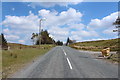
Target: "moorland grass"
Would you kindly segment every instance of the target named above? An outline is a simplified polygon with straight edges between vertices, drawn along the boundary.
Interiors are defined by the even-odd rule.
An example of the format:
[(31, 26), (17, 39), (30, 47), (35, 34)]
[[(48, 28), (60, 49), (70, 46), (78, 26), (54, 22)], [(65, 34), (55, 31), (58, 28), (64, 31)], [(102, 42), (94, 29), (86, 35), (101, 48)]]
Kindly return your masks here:
[[(75, 43), (70, 45), (70, 47), (82, 50), (86, 50), (95, 51), (101, 51), (101, 49), (103, 49), (105, 47), (110, 47), (111, 49), (111, 51), (118, 51), (119, 47), (118, 44), (119, 46), (119, 41), (120, 39), (112, 39), (110, 40), (104, 40), (92, 41), (88, 41)], [(76, 47), (77, 46), (79, 47)]]
[[(39, 46), (25, 46), (23, 45), (20, 47), (17, 46), (16, 48), (12, 46), (13, 48), (9, 50), (2, 50), (2, 66), (3, 76), (1, 77), (5, 77), (4, 78), (9, 76), (11, 74), (15, 72), (22, 67), (27, 63), (31, 61), (39, 56), (43, 55), (47, 52), (53, 47), (55, 46), (53, 45), (41, 45), (39, 49)], [(17, 44), (13, 45), (16, 46), (16, 45)]]
[[(69, 45), (71, 47), (79, 50), (83, 50), (94, 51), (100, 51), (105, 47), (110, 47), (110, 51), (115, 51), (119, 52), (120, 50), (119, 43), (120, 45), (119, 40), (120, 42), (120, 37), (119, 39), (115, 39), (105, 40), (91, 41), (80, 42)], [(113, 54), (113, 55), (111, 58), (107, 59), (107, 60), (114, 63), (115, 62), (120, 63), (119, 59), (120, 61), (120, 59), (119, 55), (118, 57), (119, 53), (115, 54)]]

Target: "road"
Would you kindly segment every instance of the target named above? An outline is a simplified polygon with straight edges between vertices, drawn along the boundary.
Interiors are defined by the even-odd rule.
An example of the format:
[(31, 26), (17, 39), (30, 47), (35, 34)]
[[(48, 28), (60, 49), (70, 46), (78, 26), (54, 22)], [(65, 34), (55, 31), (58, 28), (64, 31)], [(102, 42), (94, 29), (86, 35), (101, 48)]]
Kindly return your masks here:
[(28, 66), (15, 74), (13, 77), (16, 78), (118, 78), (118, 66), (114, 64), (109, 63), (100, 59), (94, 58), (96, 57), (91, 54), (87, 53), (83, 51), (79, 51), (71, 48), (70, 47), (62, 46), (57, 46), (51, 50), (43, 56), (38, 59)]

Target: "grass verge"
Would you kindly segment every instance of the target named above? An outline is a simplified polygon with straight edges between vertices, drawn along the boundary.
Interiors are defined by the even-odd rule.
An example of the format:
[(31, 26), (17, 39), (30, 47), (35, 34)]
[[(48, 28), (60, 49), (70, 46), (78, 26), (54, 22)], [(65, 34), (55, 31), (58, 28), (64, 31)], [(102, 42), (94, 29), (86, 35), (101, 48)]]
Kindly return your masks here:
[[(110, 49), (110, 51), (117, 51), (118, 52), (120, 48), (119, 45), (120, 38), (117, 39), (103, 40), (91, 41), (79, 42), (69, 45), (69, 46), (78, 50), (92, 51), (100, 51), (105, 47), (109, 47)], [(118, 56), (119, 52), (118, 54), (113, 54), (113, 57), (112, 55), (110, 59), (104, 59), (108, 61), (109, 61), (113, 63), (120, 63), (119, 59), (120, 61), (120, 57)], [(95, 55), (97, 55), (98, 57), (98, 54)], [(100, 53), (99, 56), (100, 54), (101, 55)]]
[(118, 51), (119, 47), (119, 45), (118, 47), (119, 41), (120, 39), (112, 39), (108, 40), (104, 40), (92, 41), (88, 41), (75, 43), (70, 45), (70, 47), (81, 50), (85, 50), (96, 51), (100, 51), (105, 47), (110, 47), (111, 51)]
[[(116, 64), (120, 63), (120, 59), (119, 61), (120, 57), (119, 59), (119, 54), (114, 54), (109, 58), (100, 58), (111, 63)], [(95, 56), (99, 59), (100, 54), (94, 54), (94, 56)]]
[(15, 72), (19, 69), (21, 68), (27, 63), (31, 61), (37, 57), (42, 55), (49, 51), (52, 47), (55, 47), (52, 45), (41, 45), (39, 49), (39, 46), (26, 46), (26, 48), (21, 48), (20, 46), (20, 49), (16, 47), (16, 48), (5, 51), (4, 49), (2, 52), (2, 70), (3, 72), (2, 77), (5, 78), (9, 76), (11, 74)]

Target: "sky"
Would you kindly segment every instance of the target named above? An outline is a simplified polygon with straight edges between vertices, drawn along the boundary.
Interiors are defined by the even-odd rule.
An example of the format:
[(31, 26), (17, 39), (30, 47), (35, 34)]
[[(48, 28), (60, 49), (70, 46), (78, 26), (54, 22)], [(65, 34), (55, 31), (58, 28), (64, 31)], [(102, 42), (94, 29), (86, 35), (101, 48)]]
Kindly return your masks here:
[(64, 42), (65, 43), (68, 37), (72, 40), (76, 40), (78, 42), (86, 41), (99, 40), (113, 39), (118, 37), (118, 33), (117, 32), (113, 32), (114, 29), (116, 29), (114, 25), (111, 24), (117, 19), (118, 13), (118, 2), (82, 2), (82, 0), (81, 1), (81, 2), (56, 2), (11, 2), (2, 2), (2, 19), (0, 23), (0, 28), (2, 25), (2, 33), (4, 33), (5, 37), (6, 38), (8, 42), (25, 44), (30, 45), (32, 44), (32, 40), (31, 39), (32, 33), (38, 33), (39, 27), (39, 20), (43, 18), (47, 19), (46, 20), (41, 22), (42, 24), (42, 28), (43, 30), (47, 30), (50, 34), (50, 37), (54, 38), (56, 41), (59, 40)]

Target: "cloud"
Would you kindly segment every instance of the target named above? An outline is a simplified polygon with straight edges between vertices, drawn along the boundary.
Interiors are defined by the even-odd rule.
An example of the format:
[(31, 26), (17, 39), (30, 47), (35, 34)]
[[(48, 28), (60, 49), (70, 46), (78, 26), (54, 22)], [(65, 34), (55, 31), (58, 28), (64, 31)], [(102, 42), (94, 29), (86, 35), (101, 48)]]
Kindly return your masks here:
[[(92, 19), (88, 25), (87, 26), (88, 30), (93, 30), (99, 33), (100, 36), (101, 34), (101, 38), (102, 38), (107, 37), (112, 38), (110, 37), (117, 38), (118, 34), (118, 33), (113, 32), (113, 30), (116, 30), (115, 25), (113, 25), (113, 22), (115, 22), (118, 16), (119, 12), (113, 12), (115, 13), (111, 13), (111, 14), (107, 16), (102, 18), (103, 19)], [(104, 36), (105, 37), (103, 37), (103, 36)]]
[(81, 23), (77, 23), (79, 24), (76, 23), (74, 24), (68, 24), (70, 29), (72, 29), (76, 31), (79, 31), (84, 29), (85, 27), (86, 29), (86, 25), (85, 25)]
[[(70, 30), (74, 28), (75, 27), (72, 27), (73, 26), (75, 26), (77, 30), (77, 25), (81, 27), (85, 27), (84, 26), (83, 24), (78, 24), (75, 22), (79, 22), (81, 21), (81, 17), (83, 16), (81, 12), (78, 11), (73, 8), (69, 8), (67, 11), (63, 11), (59, 13), (60, 12), (54, 11), (52, 11), (44, 9), (38, 11), (38, 15), (34, 15), (31, 11), (29, 11), (29, 15), (27, 16), (9, 16), (11, 15), (6, 16), (4, 21), (2, 23), (6, 28), (4, 29), (4, 33), (9, 36), (8, 34), (14, 35), (18, 35), (18, 36), (22, 37), (22, 39), (26, 42), (28, 42), (28, 37), (30, 40), (30, 37), (33, 32), (38, 33), (39, 23), (40, 18), (46, 18), (46, 21), (42, 21), (42, 29), (47, 29), (48, 31), (55, 40), (60, 40), (65, 41), (66, 39), (69, 35)], [(28, 36), (23, 36), (23, 35), (27, 35)], [(71, 26), (70, 24), (70, 23), (73, 25)], [(11, 28), (11, 30), (8, 29)], [(67, 26), (69, 27), (66, 27)]]
[(81, 12), (79, 12), (76, 10), (72, 8), (70, 8), (66, 11), (63, 11), (59, 13), (55, 11), (52, 11), (52, 12), (49, 10), (47, 10), (43, 9), (39, 11), (39, 16), (44, 17), (42, 18), (46, 18), (46, 22), (45, 20), (46, 25), (44, 26), (55, 26), (68, 25), (70, 23), (80, 22), (81, 21), (81, 17), (83, 16)]
[(3, 33), (11, 34), (10, 33), (12, 32), (7, 28), (5, 29), (3, 29)]
[(24, 44), (26, 42), (23, 40), (18, 40), (18, 42)]
[(20, 37), (16, 35), (8, 34), (10, 35), (5, 35), (5, 38), (9, 41), (17, 40), (21, 38)]
[[(80, 41), (84, 41), (86, 37), (90, 39), (87, 40), (92, 40), (107, 39), (102, 36), (103, 35), (108, 37), (111, 36), (115, 38), (115, 36), (119, 35), (118, 34), (113, 32), (113, 30), (115, 30), (116, 29), (114, 25), (113, 26), (113, 22), (115, 22), (116, 18), (117, 20), (118, 14), (120, 12), (115, 12), (113, 13), (112, 13), (109, 15), (101, 19), (92, 19), (88, 25), (78, 24), (75, 26), (74, 24), (74, 27), (71, 25), (73, 28), (73, 29), (77, 29), (75, 31), (71, 31), (71, 35), (74, 35), (70, 37), (73, 39), (75, 39), (79, 41), (82, 40)], [(84, 28), (87, 27), (87, 29)], [(93, 38), (97, 37), (96, 38), (96, 39)]]
[(33, 7), (31, 8), (35, 8), (41, 6), (47, 8), (53, 7), (57, 5), (59, 6), (63, 6), (66, 7), (70, 5), (76, 5), (82, 2), (84, 0), (80, 0), (76, 2), (33, 2), (28, 4), (28, 6)]
[(90, 23), (88, 25), (89, 27), (87, 28), (94, 30), (101, 30), (106, 29), (112, 27), (113, 27), (113, 22), (115, 22), (115, 20), (116, 20), (118, 16), (118, 12), (115, 12), (101, 19), (92, 19)]
[(114, 25), (109, 28), (103, 30), (102, 33), (107, 34), (105, 35), (117, 36), (118, 36), (118, 32), (113, 32), (113, 30), (118, 30), (118, 27), (117, 29)]
[[(39, 25), (39, 20), (42, 18), (46, 18), (46, 21), (42, 21), (42, 29), (47, 29), (50, 34), (50, 36), (54, 38), (56, 41), (59, 40), (63, 41), (65, 42), (68, 37), (69, 37), (74, 40), (81, 41), (87, 40), (91, 40), (95, 38), (98, 39), (102, 39), (105, 37), (102, 37), (98, 34), (104, 33), (102, 34), (107, 34), (112, 33), (109, 30), (113, 29), (113, 25), (112, 24), (115, 20), (117, 16), (117, 12), (113, 13), (112, 14), (105, 17), (101, 19), (92, 19), (88, 25), (83, 24), (81, 23), (81, 19), (83, 16), (83, 14), (77, 10), (73, 8), (69, 8), (68, 10), (60, 12), (55, 11), (51, 10), (43, 9), (39, 10), (37, 15), (33, 14), (32, 11), (29, 11), (29, 15), (27, 16), (13, 16), (7, 15), (5, 18), (5, 20), (3, 20), (2, 25), (5, 26), (3, 30), (3, 31), (6, 35), (7, 39), (8, 40), (12, 42), (15, 41), (15, 42), (28, 44), (33, 43), (30, 40), (32, 32), (37, 33), (38, 33)], [(100, 30), (100, 32), (96, 31), (99, 30)]]
[(83, 15), (82, 13), (73, 8), (69, 8), (67, 11), (63, 11), (59, 13), (55, 11), (51, 11), (49, 10), (43, 9), (39, 11), (39, 16), (43, 18), (46, 18), (46, 21), (43, 22), (45, 27), (46, 27), (51, 34), (54, 38), (54, 39), (59, 40), (65, 41), (66, 39), (69, 35), (70, 30), (74, 29), (74, 28), (78, 29), (78, 28), (82, 29), (85, 25), (81, 24), (78, 23), (81, 22), (81, 19)]
[(102, 18), (103, 19), (92, 19), (91, 21), (87, 26), (87, 27), (89, 30), (93, 30), (99, 32), (99, 34), (103, 34), (100, 36), (105, 35), (103, 36), (107, 36), (111, 37), (109, 36), (114, 37), (118, 35), (118, 34), (113, 32), (114, 29), (115, 31), (115, 25), (114, 27), (113, 22), (115, 22), (118, 16), (119, 12), (113, 12), (115, 13), (111, 13), (111, 14), (107, 16)]
[(19, 16), (21, 17), (17, 16), (8, 16), (10, 15), (6, 16), (5, 15), (5, 20), (1, 23), (6, 27), (12, 27), (10, 28), (21, 29), (19, 30), (23, 29), (21, 30), (25, 29), (23, 30), (29, 30), (27, 31), (32, 30), (36, 30), (38, 26), (37, 24), (38, 22), (38, 18), (39, 20), (38, 16), (35, 16), (35, 15), (31, 13), (27, 16)]
[[(29, 38), (29, 41), (30, 41), (30, 37), (27, 36), (31, 36), (31, 35), (34, 31), (35, 33), (38, 32), (39, 24), (39, 16), (35, 15), (30, 11), (29, 10), (29, 15), (27, 16), (9, 16), (11, 15), (6, 16), (4, 22), (3, 20), (2, 25), (4, 25), (4, 27), (3, 31), (6, 35), (7, 36), (7, 40), (11, 41), (15, 39), (15, 40), (18, 39), (19, 39), (18, 36), (22, 38), (28, 40), (26, 38), (26, 37)], [(18, 42), (20, 42), (19, 40)], [(27, 41), (25, 41), (27, 42), (29, 42)], [(14, 35), (16, 36), (13, 36)]]
[(52, 26), (49, 30), (48, 28), (48, 31), (56, 41), (58, 40), (65, 41), (69, 34), (69, 29), (67, 28), (62, 28), (53, 26), (53, 28)]
[(86, 38), (90, 38), (95, 37), (93, 38), (98, 37), (99, 37), (98, 33), (94, 31), (89, 31), (82, 29), (83, 30), (75, 31), (71, 31), (70, 34), (71, 34), (70, 38), (73, 40), (82, 41)]
[(91, 38), (93, 39), (81, 40), (84, 41), (92, 41), (103, 40), (108, 40), (110, 38)]

